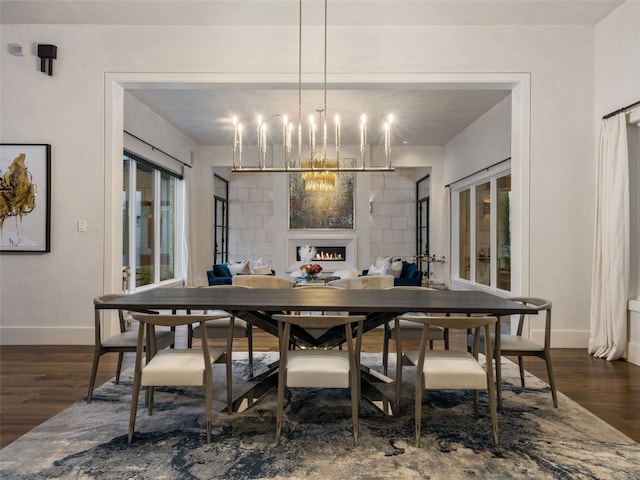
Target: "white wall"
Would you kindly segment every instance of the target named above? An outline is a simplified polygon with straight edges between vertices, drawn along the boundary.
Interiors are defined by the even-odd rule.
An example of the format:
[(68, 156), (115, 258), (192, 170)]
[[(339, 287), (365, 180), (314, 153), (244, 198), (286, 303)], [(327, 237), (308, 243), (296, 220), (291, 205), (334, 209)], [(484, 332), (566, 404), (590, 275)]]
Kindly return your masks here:
[[(640, 49), (640, 1), (627, 1), (596, 26), (595, 59), (595, 105), (594, 120), (597, 130), (602, 116), (640, 100), (640, 61), (638, 61)], [(636, 301), (630, 302), (627, 359), (640, 366), (640, 296)], [(635, 205), (631, 211), (632, 225), (638, 228), (640, 213)], [(637, 149), (632, 149), (636, 157), (631, 159), (637, 172), (640, 161)], [(637, 249), (630, 258), (637, 260), (639, 253)], [(637, 192), (640, 184), (631, 187)], [(597, 143), (597, 134), (593, 141)], [(637, 243), (634, 248), (639, 249)], [(635, 264), (636, 270), (640, 266)], [(636, 129), (636, 139), (638, 134)]]
[(511, 96), (509, 95), (462, 132), (448, 142), (444, 149), (444, 180), (447, 185), (465, 177), (511, 157)]
[[(2, 25), (0, 44), (21, 43), (26, 46), (44, 42), (59, 46), (52, 78), (39, 72), (39, 60), (31, 53), (17, 58), (0, 48), (1, 142), (50, 143), (53, 147), (53, 181), (52, 252), (45, 255), (0, 255), (0, 324), (4, 342), (71, 343), (67, 330), (84, 330), (89, 344), (93, 318), (91, 298), (113, 288), (114, 283), (106, 280), (114, 266), (105, 253), (113, 251), (112, 222), (104, 225), (106, 191), (119, 188), (117, 176), (111, 172), (119, 142), (104, 137), (106, 131), (119, 123), (103, 100), (119, 96), (105, 89), (105, 79), (115, 72), (156, 75), (160, 72), (179, 72), (189, 75), (215, 74), (234, 81), (254, 79), (262, 74), (279, 74), (284, 81), (296, 81), (297, 65), (296, 27), (270, 26), (166, 26)], [(572, 333), (582, 347), (581, 333), (588, 330), (589, 261), (592, 220), (584, 201), (593, 196), (593, 173), (584, 160), (593, 158), (594, 28), (587, 26), (433, 26), (385, 27), (383, 35), (378, 26), (342, 26), (329, 29), (336, 44), (350, 46), (330, 53), (334, 76), (374, 76), (383, 71), (389, 83), (406, 74), (529, 72), (531, 79), (531, 191), (536, 193), (531, 205), (531, 290), (554, 299), (557, 329)], [(202, 218), (206, 221), (210, 190), (203, 190)], [(76, 220), (87, 219), (88, 232), (76, 233)], [(211, 168), (203, 175), (194, 179), (200, 186), (211, 181)], [(18, 327), (25, 336), (8, 338), (7, 330)], [(313, 42), (320, 44), (321, 35), (309, 35)]]

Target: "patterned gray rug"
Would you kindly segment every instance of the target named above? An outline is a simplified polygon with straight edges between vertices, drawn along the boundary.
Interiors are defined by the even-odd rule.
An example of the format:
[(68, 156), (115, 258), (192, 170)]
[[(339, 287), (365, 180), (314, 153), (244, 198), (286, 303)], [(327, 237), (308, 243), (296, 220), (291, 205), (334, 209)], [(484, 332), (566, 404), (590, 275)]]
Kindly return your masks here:
[[(347, 391), (302, 389), (291, 391), (285, 412), (286, 421), (280, 446), (275, 445), (275, 391), (249, 411), (229, 416), (225, 413), (215, 413), (212, 445), (206, 445), (201, 389), (157, 389), (154, 414), (150, 418), (142, 405), (139, 411), (134, 444), (126, 444), (132, 383), (130, 370), (119, 385), (109, 382), (97, 389), (92, 405), (81, 400), (0, 451), (0, 478), (5, 479), (274, 479), (448, 479), (640, 479), (640, 446), (560, 393), (558, 410), (553, 408), (548, 386), (529, 374), (525, 391), (519, 388), (516, 366), (503, 359), (504, 401), (499, 417), (500, 448), (493, 448), (486, 398), (481, 396), (481, 418), (474, 419), (472, 395), (462, 392), (428, 392), (424, 398), (422, 447), (414, 448), (414, 436), (412, 368), (406, 368), (405, 397), (400, 418), (387, 417), (368, 402), (363, 400), (360, 421), (360, 447), (352, 447), (350, 400)], [(224, 409), (224, 366), (215, 365), (216, 411)], [(246, 360), (234, 355), (235, 392), (245, 388)], [(363, 364), (380, 365), (380, 355), (363, 355)], [(256, 361), (264, 366), (274, 359), (274, 354), (258, 354)]]

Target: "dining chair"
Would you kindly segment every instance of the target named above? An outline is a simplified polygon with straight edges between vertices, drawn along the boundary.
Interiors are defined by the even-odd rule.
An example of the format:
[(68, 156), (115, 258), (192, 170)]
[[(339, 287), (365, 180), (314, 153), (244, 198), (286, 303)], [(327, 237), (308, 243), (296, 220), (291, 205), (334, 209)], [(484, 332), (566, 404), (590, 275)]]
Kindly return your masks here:
[[(284, 400), (285, 388), (349, 388), (351, 396), (353, 435), (353, 445), (358, 446), (358, 425), (360, 390), (360, 357), (363, 323), (366, 317), (362, 315), (345, 316), (341, 315), (286, 315), (278, 314), (273, 316), (278, 323), (280, 354), (280, 363), (278, 382), (276, 431), (276, 443), (279, 444), (283, 425)], [(321, 348), (308, 348), (291, 350), (291, 326), (306, 329), (328, 328), (344, 326), (347, 351)], [(355, 326), (356, 337), (354, 346), (353, 330)]]
[[(118, 385), (122, 368), (124, 353), (135, 353), (139, 334), (135, 331), (127, 331), (127, 324), (123, 310), (118, 309), (119, 328), (120, 332), (105, 339), (102, 338), (101, 314), (99, 309), (95, 309), (94, 342), (94, 352), (87, 397), (87, 403), (91, 403), (100, 357), (106, 353), (113, 352), (118, 353), (118, 358), (115, 381)], [(161, 349), (174, 345), (175, 339), (175, 333), (169, 330), (160, 330), (156, 332), (156, 343), (158, 348)], [(118, 298), (124, 296), (121, 294), (109, 294), (94, 298), (94, 305), (100, 304), (108, 300)], [(145, 309), (142, 313), (154, 313)]]
[[(501, 363), (497, 355), (517, 357), (522, 388), (525, 389), (525, 375), (523, 357), (528, 356), (534, 356), (544, 360), (546, 364), (549, 383), (554, 407), (558, 408), (557, 394), (551, 359), (551, 318), (552, 302), (546, 299), (534, 297), (512, 297), (508, 299), (532, 308), (538, 313), (533, 315), (521, 314), (520, 313), (515, 334), (500, 333), (497, 345), (495, 333), (490, 336), (494, 349), (498, 403), (499, 409), (502, 404)], [(532, 322), (541, 317), (540, 312), (544, 312), (544, 343), (540, 344), (523, 336), (525, 320)], [(468, 339), (469, 346), (473, 341), (473, 336), (469, 334)]]
[[(495, 317), (428, 316), (423, 318), (414, 317), (410, 321), (419, 322), (424, 326), (419, 350), (406, 351), (403, 355), (411, 364), (416, 366), (415, 397), (415, 446), (420, 447), (422, 415), (422, 398), (423, 390), (474, 390), (474, 413), (478, 419), (479, 390), (487, 390), (489, 404), (494, 445), (498, 447), (498, 430), (495, 391), (493, 376), (491, 343), (489, 339), (490, 327), (498, 321)], [(464, 330), (473, 329), (475, 333), (474, 343), (471, 354), (467, 350), (432, 350), (428, 349), (430, 326), (438, 326), (444, 328)], [(478, 357), (481, 330), (485, 330), (484, 350), (489, 353), (485, 357), (486, 367), (483, 367)], [(396, 328), (399, 328), (399, 318), (395, 318)], [(398, 341), (401, 349), (401, 335)]]
[[(209, 315), (227, 315), (213, 320), (206, 321), (207, 331), (207, 337), (211, 340), (220, 338), (229, 340), (229, 332), (231, 331), (231, 339), (232, 344), (228, 346), (228, 351), (232, 352), (233, 340), (239, 338), (247, 338), (247, 349), (249, 356), (249, 376), (253, 378), (253, 325), (245, 320), (239, 318), (224, 310), (209, 310), (202, 313)], [(192, 324), (187, 327), (187, 345), (190, 349), (194, 338), (200, 338), (200, 324)], [(240, 285), (212, 285), (204, 288), (214, 290), (219, 289), (250, 288)], [(227, 366), (228, 374), (231, 370), (231, 355), (229, 355), (229, 361)], [(229, 331), (230, 324), (232, 325)]]
[[(410, 318), (415, 317), (423, 318), (428, 315), (422, 312), (407, 312), (399, 317), (400, 330), (395, 329), (395, 321), (385, 322), (383, 326), (384, 330), (383, 337), (383, 372), (386, 376), (388, 372), (389, 344), (391, 339), (395, 342), (398, 331), (402, 334), (402, 340), (420, 341), (422, 333), (423, 325), (420, 323), (410, 321)], [(429, 336), (430, 340), (429, 347), (433, 350), (434, 340), (440, 340), (444, 342), (444, 348), (449, 350), (449, 333), (448, 329), (432, 325)], [(437, 290), (429, 287), (412, 286), (397, 286), (391, 288), (395, 290)], [(396, 348), (396, 368), (401, 368), (401, 357), (400, 352)]]
[[(148, 387), (148, 414), (152, 415), (154, 396), (154, 386), (205, 386), (205, 391), (207, 445), (211, 440), (213, 385), (211, 365), (225, 353), (225, 348), (210, 348), (208, 340), (205, 321), (214, 320), (221, 317), (216, 315), (166, 314), (150, 314), (134, 313), (133, 318), (139, 322), (134, 379), (129, 425), (128, 441), (130, 445), (133, 440), (140, 387)], [(199, 322), (202, 337), (201, 348), (167, 349), (158, 351), (153, 334), (156, 326), (175, 327), (191, 324), (195, 321)], [(145, 349), (145, 342), (150, 354), (148, 360), (143, 364), (142, 354)]]
[(292, 288), (295, 282), (289, 278), (272, 275), (236, 275), (232, 277), (232, 285), (249, 287), (254, 288)]

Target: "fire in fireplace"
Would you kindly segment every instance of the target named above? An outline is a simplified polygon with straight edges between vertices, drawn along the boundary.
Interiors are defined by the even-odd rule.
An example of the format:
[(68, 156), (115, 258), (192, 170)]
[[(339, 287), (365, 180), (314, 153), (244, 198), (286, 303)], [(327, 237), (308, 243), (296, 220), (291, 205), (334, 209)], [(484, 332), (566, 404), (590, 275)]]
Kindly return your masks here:
[[(316, 253), (312, 260), (313, 261), (345, 261), (346, 255), (346, 246), (324, 246), (322, 247), (312, 247), (316, 249)], [(297, 247), (296, 252), (296, 260), (301, 261), (299, 250)]]

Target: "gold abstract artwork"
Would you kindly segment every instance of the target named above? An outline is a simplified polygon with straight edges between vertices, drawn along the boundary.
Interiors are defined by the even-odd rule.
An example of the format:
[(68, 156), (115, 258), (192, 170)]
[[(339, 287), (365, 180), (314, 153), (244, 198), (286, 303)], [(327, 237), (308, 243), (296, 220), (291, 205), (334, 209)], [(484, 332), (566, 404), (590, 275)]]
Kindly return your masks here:
[(9, 217), (18, 217), (22, 221), (23, 216), (28, 214), (34, 210), (36, 205), (36, 186), (32, 181), (31, 177), (26, 165), (26, 153), (20, 153), (13, 161), (6, 172), (0, 178), (0, 231), (2, 230), (5, 220)]

